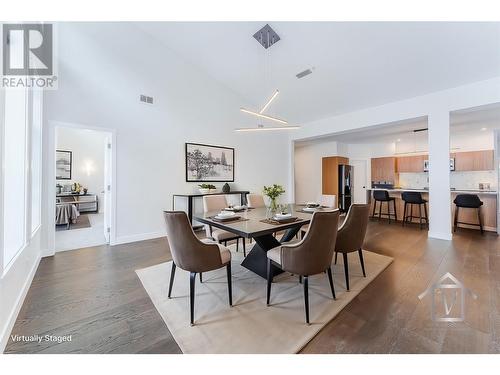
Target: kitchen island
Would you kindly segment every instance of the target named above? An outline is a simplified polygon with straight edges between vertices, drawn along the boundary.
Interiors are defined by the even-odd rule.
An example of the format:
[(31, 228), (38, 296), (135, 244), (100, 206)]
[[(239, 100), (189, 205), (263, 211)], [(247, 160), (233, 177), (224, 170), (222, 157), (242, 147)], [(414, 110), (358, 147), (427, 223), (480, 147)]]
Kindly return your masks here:
[[(497, 232), (497, 192), (493, 190), (480, 190), (458, 189), (452, 189), (450, 192), (450, 210), (453, 223), (455, 208), (453, 201), (458, 194), (477, 194), (483, 203), (481, 210), (481, 215), (483, 223), (483, 230)], [(425, 200), (429, 200), (429, 193), (428, 189), (396, 188), (391, 189), (373, 188), (367, 189), (367, 202), (371, 204), (371, 212), (373, 212), (374, 199), (372, 197), (372, 191), (379, 190), (388, 190), (390, 197), (395, 197), (397, 214), (398, 221), (402, 221), (404, 208), (404, 202), (401, 198), (401, 193), (406, 191), (411, 192), (420, 192)], [(464, 209), (460, 208), (458, 221), (476, 223), (477, 221), (477, 214), (475, 209)], [(479, 230), (479, 227), (460, 224), (457, 226), (461, 227)], [(382, 212), (387, 212), (387, 205), (383, 204)]]

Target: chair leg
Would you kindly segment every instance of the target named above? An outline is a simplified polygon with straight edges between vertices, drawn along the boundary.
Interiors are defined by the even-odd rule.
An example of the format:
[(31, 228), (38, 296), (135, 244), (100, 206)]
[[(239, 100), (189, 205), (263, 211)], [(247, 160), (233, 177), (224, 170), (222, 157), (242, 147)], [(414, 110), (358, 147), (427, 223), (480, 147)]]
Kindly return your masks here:
[(334, 264), (337, 264), (337, 260), (338, 252), (335, 252), (335, 255)]
[(480, 229), (481, 234), (483, 234), (484, 233), (483, 228), (483, 226), (481, 216), (481, 208), (480, 206), (477, 210), (478, 217)]
[(406, 218), (407, 204), (405, 201), (404, 205), (404, 209), (402, 222), (402, 226), (404, 227)]
[(191, 271), (190, 276), (190, 324), (194, 326), (194, 307), (195, 293), (195, 289), (196, 273)]
[(269, 260), (268, 258), (267, 267), (267, 298), (266, 302), (269, 307), (270, 301), (271, 287), (273, 276), (273, 269), (270, 258)]
[(375, 217), (376, 207), (376, 205), (377, 201), (375, 200), (374, 199), (373, 208), (372, 217)]
[(421, 204), (419, 204), (419, 225), (421, 231), (422, 228), (422, 215)]
[(395, 221), (397, 222), (398, 218), (397, 220), (397, 211), (396, 204), (396, 200), (393, 200), (394, 212)]
[(454, 232), (456, 232), (457, 226), (458, 217), (458, 213), (459, 207), (457, 206), (455, 207), (454, 224)]
[(384, 202), (380, 201), (379, 204), (379, 222), (381, 218), (382, 208), (382, 203)]
[(410, 216), (407, 218), (409, 219), (408, 222), (411, 223), (412, 223), (413, 219), (413, 204), (410, 203)]
[(309, 305), (308, 286), (308, 276), (304, 276), (304, 281), (303, 285), (304, 289), (304, 295), (305, 307), (306, 323), (308, 324), (310, 323), (309, 318)]
[(364, 262), (362, 249), (359, 249), (358, 252), (361, 265), (364, 278), (365, 276), (366, 278), (365, 267)]
[(227, 247), (227, 240), (224, 241), (224, 246)]
[(228, 288), (229, 306), (232, 306), (232, 281), (231, 266), (231, 262), (229, 261), (226, 267), (227, 275)]
[(244, 257), (246, 257), (246, 239), (242, 237), (242, 241), (243, 249)]
[(349, 291), (349, 281), (348, 264), (348, 258), (347, 253), (343, 253), (344, 270), (345, 274), (346, 286), (347, 291)]
[(387, 203), (387, 213), (389, 225), (391, 222), (391, 218), (390, 205), (390, 201), (385, 202)]
[(428, 227), (429, 222), (428, 220), (427, 207), (426, 203), (424, 203), (424, 208), (425, 220)]
[(240, 251), (239, 250), (239, 238), (237, 238), (236, 241), (236, 252)]
[(202, 277), (202, 272), (200, 272), (199, 275), (200, 283), (202, 283), (203, 282)]
[(172, 266), (171, 271), (170, 280), (168, 292), (168, 298), (171, 298), (171, 294), (173, 286), (173, 283), (175, 275), (176, 266), (174, 262), (172, 262)]
[(302, 280), (303, 282), (302, 278), (302, 277), (303, 276), (299, 275), (299, 283), (302, 284)]
[(334, 287), (333, 280), (332, 271), (330, 266), (327, 270), (327, 272), (331, 289), (333, 299), (335, 300), (336, 298)]

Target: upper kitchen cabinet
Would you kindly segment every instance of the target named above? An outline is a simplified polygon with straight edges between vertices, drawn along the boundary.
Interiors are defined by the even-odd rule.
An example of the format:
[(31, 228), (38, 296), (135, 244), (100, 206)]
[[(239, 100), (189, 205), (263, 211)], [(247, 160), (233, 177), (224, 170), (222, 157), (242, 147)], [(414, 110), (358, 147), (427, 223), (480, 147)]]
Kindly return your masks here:
[(398, 179), (397, 176), (397, 164), (396, 157), (383, 157), (379, 158), (371, 158), (371, 180), (377, 182), (383, 182), (392, 184), (396, 184)]
[(424, 160), (428, 157), (425, 155), (418, 155), (414, 156), (405, 156), (397, 158), (397, 173), (413, 173), (424, 172)]
[(494, 170), (494, 154), (493, 150), (485, 150), (483, 151), (457, 152), (454, 154), (455, 160), (455, 171), (477, 171)]

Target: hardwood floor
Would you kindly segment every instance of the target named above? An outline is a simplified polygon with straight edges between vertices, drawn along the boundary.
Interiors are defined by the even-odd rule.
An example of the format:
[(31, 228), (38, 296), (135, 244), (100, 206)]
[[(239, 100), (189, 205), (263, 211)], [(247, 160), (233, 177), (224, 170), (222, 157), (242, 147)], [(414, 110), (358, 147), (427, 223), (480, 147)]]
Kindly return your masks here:
[[(394, 262), (365, 289), (303, 349), (302, 353), (500, 353), (500, 238), (488, 232), (483, 237), (477, 231), (459, 230), (451, 242), (427, 239), (427, 232), (415, 226), (402, 228), (399, 224), (383, 222), (370, 222), (364, 249), (394, 257)], [(42, 260), (11, 335), (72, 335), (72, 342), (17, 343), (9, 340), (5, 353), (180, 353), (179, 349), (135, 274), (134, 270), (171, 260), (165, 238), (111, 247), (102, 246), (64, 252)], [(430, 297), (419, 301), (418, 295), (449, 271), (477, 295), (477, 300), (467, 297), (465, 322), (449, 323), (431, 321)]]

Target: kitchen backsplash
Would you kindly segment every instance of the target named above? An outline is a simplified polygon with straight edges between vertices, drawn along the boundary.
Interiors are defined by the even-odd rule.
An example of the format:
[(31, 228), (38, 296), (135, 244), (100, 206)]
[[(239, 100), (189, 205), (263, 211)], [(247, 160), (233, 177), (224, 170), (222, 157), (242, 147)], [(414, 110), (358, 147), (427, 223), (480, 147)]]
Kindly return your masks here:
[[(450, 186), (458, 190), (461, 189), (479, 189), (479, 183), (489, 183), (492, 190), (496, 190), (497, 186), (496, 177), (494, 171), (470, 171), (466, 172), (451, 172), (450, 177)], [(399, 173), (399, 185), (403, 188), (418, 188), (420, 189), (428, 187), (428, 173)]]

